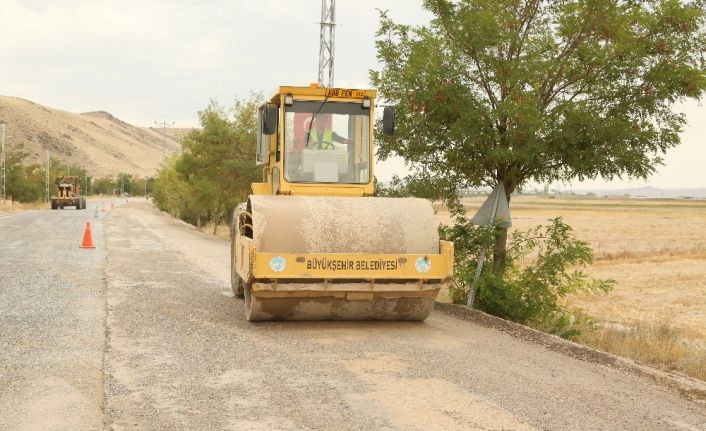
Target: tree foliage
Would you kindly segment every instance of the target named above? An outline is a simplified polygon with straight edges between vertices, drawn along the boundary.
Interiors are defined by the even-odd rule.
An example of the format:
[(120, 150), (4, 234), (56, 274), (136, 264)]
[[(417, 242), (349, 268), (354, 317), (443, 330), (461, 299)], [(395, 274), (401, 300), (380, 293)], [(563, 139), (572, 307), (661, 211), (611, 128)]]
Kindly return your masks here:
[[(394, 23), (386, 12), (382, 12), (376, 43), (381, 70), (371, 72), (371, 80), (385, 100), (397, 106), (397, 132), (394, 138), (380, 136), (379, 157), (402, 156), (416, 168), (415, 177), (433, 185), (448, 198), (455, 198), (458, 188), (503, 185), (507, 196), (530, 180), (540, 183), (602, 177), (608, 179), (625, 176), (646, 178), (661, 164), (664, 151), (679, 144), (679, 135), (685, 123), (684, 115), (671, 110), (674, 102), (700, 97), (706, 88), (706, 68), (703, 52), (706, 46), (704, 1), (657, 0), (637, 1), (593, 0), (542, 1), (538, 0), (425, 0), (423, 6), (435, 16), (428, 26), (414, 27)], [(497, 236), (493, 252), (496, 274), (503, 275), (508, 230), (502, 228)]]
[(181, 154), (170, 159), (157, 175), (153, 195), (158, 205), (176, 216), (199, 226), (207, 219), (214, 224), (214, 232), (220, 222), (226, 218), (237, 204), (244, 201), (248, 196), (251, 183), (257, 181), (259, 171), (255, 163), (257, 123), (257, 108), (262, 102), (262, 95), (252, 95), (248, 100), (237, 100), (231, 111), (227, 112), (213, 100), (205, 110), (198, 112), (202, 129), (192, 131), (182, 141), (183, 150)]
[(95, 194), (99, 194), (103, 195), (112, 194), (116, 192), (119, 188), (118, 187), (115, 178), (105, 177), (103, 178), (98, 178), (93, 180), (91, 186), (91, 192)]
[[(26, 203), (41, 201), (45, 195), (46, 177), (46, 166), (35, 163), (28, 163), (30, 153), (25, 150), (21, 144), (14, 148), (6, 150), (6, 194), (9, 200)], [(54, 194), (53, 181), (58, 175), (76, 175), (82, 178), (88, 178), (84, 168), (77, 166), (70, 166), (53, 158), (50, 163), (50, 171), (49, 175), (50, 181), (50, 195)]]
[[(54, 180), (59, 176), (78, 176), (81, 180), (81, 194), (86, 195), (100, 194), (109, 195), (118, 194), (122, 187), (122, 191), (134, 196), (145, 194), (147, 181), (147, 193), (151, 190), (150, 186), (152, 179), (125, 173), (121, 173), (114, 177), (97, 178), (89, 174), (85, 167), (68, 163), (52, 158), (49, 164), (49, 196), (56, 195)], [(46, 175), (46, 164), (28, 163), (29, 154), (20, 143), (16, 148), (6, 150), (6, 194), (9, 200), (25, 203), (41, 201), (45, 197)]]
[(670, 109), (675, 101), (700, 97), (706, 87), (706, 70), (702, 53), (706, 46), (703, 3), (672, 0), (621, 2), (602, 0), (549, 2), (537, 1), (468, 0), (456, 3), (445, 0), (427, 0), (424, 4), (436, 17), (428, 27), (413, 28), (393, 23), (383, 12), (377, 42), (379, 58), (385, 67), (370, 76), (385, 99), (398, 105), (398, 139), (383, 141), (380, 155), (398, 154), (438, 175), (453, 178), (458, 186), (507, 184), (509, 193), (526, 180), (541, 182), (627, 175), (645, 177), (653, 172), (665, 150), (678, 144), (685, 116)]

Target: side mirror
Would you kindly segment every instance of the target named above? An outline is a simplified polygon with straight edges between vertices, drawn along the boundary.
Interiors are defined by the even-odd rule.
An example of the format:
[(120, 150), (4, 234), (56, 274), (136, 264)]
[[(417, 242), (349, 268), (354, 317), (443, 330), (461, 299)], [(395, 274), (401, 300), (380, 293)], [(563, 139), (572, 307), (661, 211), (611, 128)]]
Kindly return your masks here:
[(277, 129), (278, 123), (278, 107), (273, 104), (269, 103), (265, 106), (263, 119), (262, 130), (265, 135), (271, 135), (275, 133)]
[(395, 111), (394, 107), (385, 107), (383, 113), (383, 133), (387, 135), (394, 135), (395, 127)]

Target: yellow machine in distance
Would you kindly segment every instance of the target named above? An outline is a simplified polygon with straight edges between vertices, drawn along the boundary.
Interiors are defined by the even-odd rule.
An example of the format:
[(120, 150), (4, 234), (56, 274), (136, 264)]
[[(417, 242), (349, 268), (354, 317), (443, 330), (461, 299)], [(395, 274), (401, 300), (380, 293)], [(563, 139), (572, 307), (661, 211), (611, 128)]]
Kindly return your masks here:
[[(252, 196), (234, 212), (231, 228), (231, 280), (235, 296), (245, 297), (247, 320), (424, 320), (432, 310), (435, 297), (451, 276), (453, 265), (453, 243), (439, 240), (436, 220), (430, 203), (423, 199), (373, 197), (373, 136), (376, 91), (372, 90), (282, 86), (258, 111), (257, 163), (263, 165), (262, 182), (252, 184)], [(386, 108), (383, 117), (383, 131), (388, 134), (394, 131), (394, 109)]]
[(51, 197), (51, 210), (63, 209), (66, 206), (74, 206), (77, 210), (86, 209), (86, 200), (85, 196), (81, 196), (81, 178), (77, 176), (60, 176), (55, 179), (55, 196)]

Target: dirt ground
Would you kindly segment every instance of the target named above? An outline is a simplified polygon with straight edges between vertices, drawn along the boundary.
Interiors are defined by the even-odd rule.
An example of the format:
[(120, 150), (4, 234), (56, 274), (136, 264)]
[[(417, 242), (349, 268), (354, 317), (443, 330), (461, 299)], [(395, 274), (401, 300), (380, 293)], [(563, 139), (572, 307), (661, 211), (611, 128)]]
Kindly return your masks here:
[[(571, 304), (604, 322), (619, 325), (631, 325), (636, 322), (667, 321), (681, 330), (683, 336), (693, 342), (706, 347), (706, 200), (661, 200), (519, 196), (512, 199), (511, 206), (513, 229), (528, 229), (560, 215), (572, 226), (577, 237), (590, 243), (595, 253), (595, 262), (589, 271), (593, 276), (614, 279), (616, 283), (614, 290), (606, 295), (582, 295), (571, 298)], [(484, 201), (484, 197), (463, 199), (470, 217)], [(436, 213), (442, 223), (449, 223), (449, 213), (441, 209)]]
[[(0, 199), (0, 213), (12, 213), (25, 211), (42, 210), (50, 209), (50, 204), (42, 202), (28, 203), (17, 203), (19, 202), (12, 203), (8, 198), (3, 205), (2, 201)], [(109, 207), (111, 202), (122, 201), (121, 199), (108, 196), (98, 195), (87, 197), (87, 203), (99, 203), (104, 208)], [(96, 207), (90, 207), (91, 211)], [(68, 207), (71, 209), (74, 207)]]
[(90, 202), (87, 211), (30, 211), (0, 215), (0, 373), (0, 430), (287, 430), (291, 429), (392, 430), (687, 430), (704, 429), (706, 383), (639, 366), (460, 307), (440, 304), (425, 322), (246, 322), (244, 301), (231, 294), (229, 244), (156, 210), (150, 203), (140, 199), (122, 202), (91, 220), (96, 249), (78, 249), (87, 218), (103, 202)]
[(24, 211), (38, 209), (42, 208), (47, 205), (37, 203), (26, 204), (14, 203), (14, 204), (9, 200), (7, 200), (3, 203), (0, 199), (0, 213), (4, 213)]
[(436, 312), (423, 323), (393, 322), (267, 322), (255, 325), (244, 321), (244, 301), (230, 297), (228, 242), (206, 235), (159, 212), (140, 200), (115, 208), (106, 217), (106, 294), (107, 298), (106, 417), (112, 429), (425, 429), (463, 430), (480, 429), (690, 429), (704, 424), (702, 405), (683, 403), (648, 379), (629, 374), (610, 364), (588, 362), (541, 343)]

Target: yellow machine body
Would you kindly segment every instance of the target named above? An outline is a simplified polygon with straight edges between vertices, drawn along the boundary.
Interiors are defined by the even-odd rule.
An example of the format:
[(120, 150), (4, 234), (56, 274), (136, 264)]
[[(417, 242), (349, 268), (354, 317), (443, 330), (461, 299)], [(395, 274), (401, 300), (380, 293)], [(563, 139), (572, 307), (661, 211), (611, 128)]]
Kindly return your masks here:
[[(369, 161), (371, 169), (369, 181), (364, 184), (342, 184), (302, 183), (290, 182), (285, 176), (282, 157), (277, 161), (277, 152), (282, 152), (277, 143), (285, 141), (285, 128), (279, 128), (275, 134), (258, 136), (258, 145), (267, 148), (267, 154), (263, 151), (258, 152), (262, 157), (259, 161), (265, 165), (263, 171), (263, 182), (252, 184), (253, 195), (269, 195), (276, 194), (287, 195), (340, 196), (353, 197), (372, 196), (374, 191), (374, 184), (372, 170), (372, 146), (373, 138), (372, 134), (375, 108), (374, 103), (376, 90), (363, 90), (309, 87), (280, 86), (270, 100), (270, 104), (279, 107), (285, 106), (285, 98), (289, 95), (296, 101), (309, 101), (319, 103), (349, 103), (361, 103), (366, 98), (371, 101), (369, 115), (371, 123), (368, 124), (369, 133), (356, 135), (355, 145), (366, 145), (370, 147), (370, 156)], [(280, 108), (278, 124), (283, 124), (284, 116), (283, 112)]]
[[(453, 269), (453, 243), (438, 240), (436, 220), (430, 202), (421, 199), (373, 197), (373, 134), (376, 91), (368, 90), (282, 86), (260, 110), (257, 162), (263, 166), (263, 181), (252, 185), (253, 195), (234, 214), (232, 227), (232, 281), (234, 294), (245, 297), (248, 320), (423, 320), (429, 315), (438, 292), (447, 283)], [(328, 119), (328, 137), (338, 140), (324, 150), (314, 148), (312, 123)]]
[(66, 206), (74, 206), (77, 210), (86, 209), (86, 200), (85, 196), (81, 196), (81, 178), (77, 176), (58, 176), (54, 182), (54, 190), (55, 194), (51, 198), (51, 207), (53, 210), (62, 209)]

